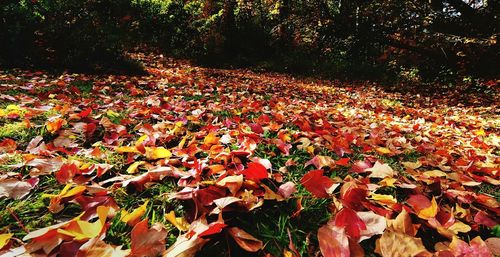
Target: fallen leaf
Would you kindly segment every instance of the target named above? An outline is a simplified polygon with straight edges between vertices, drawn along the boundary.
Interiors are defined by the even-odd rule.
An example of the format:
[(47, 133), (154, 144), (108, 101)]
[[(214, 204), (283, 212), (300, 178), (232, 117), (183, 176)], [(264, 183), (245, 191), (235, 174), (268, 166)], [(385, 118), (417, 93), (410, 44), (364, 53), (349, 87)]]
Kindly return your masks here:
[(421, 239), (413, 237), (407, 234), (390, 230), (386, 230), (382, 235), (376, 242), (376, 247), (375, 252), (383, 256), (405, 256), (409, 257), (418, 256), (432, 256), (432, 254), (427, 251), (423, 244)]
[(267, 169), (261, 164), (256, 162), (252, 162), (248, 164), (248, 168), (242, 171), (241, 173), (248, 179), (256, 181), (260, 181), (260, 180), (268, 178), (268, 174)]
[(332, 191), (332, 187), (338, 186), (338, 184), (335, 184), (333, 180), (328, 177), (324, 176), (322, 170), (313, 170), (304, 175), (301, 180), (301, 184), (310, 192), (316, 197), (321, 198), (325, 198), (329, 197), (329, 192)]
[(13, 234), (8, 233), (6, 234), (0, 234), (0, 250), (5, 247), (11, 238), (12, 238)]
[(180, 231), (187, 231), (189, 227), (189, 223), (182, 217), (176, 217), (175, 212), (173, 211), (168, 212), (170, 213), (165, 214), (165, 219), (171, 223), (173, 225)]
[(344, 228), (340, 227), (337, 227), (332, 224), (328, 223), (318, 229), (318, 233), (317, 235), (321, 252), (324, 257), (350, 257), (349, 241)]
[(229, 234), (241, 248), (249, 252), (256, 252), (263, 248), (263, 242), (255, 238), (254, 237), (243, 230), (239, 228), (235, 227), (231, 227), (227, 230)]
[(126, 210), (122, 210), (121, 212), (121, 216), (120, 220), (123, 222), (127, 223), (129, 226), (133, 226), (139, 221), (146, 211), (149, 200), (146, 200), (143, 204), (130, 213), (129, 214)]
[(153, 225), (151, 228), (148, 228), (148, 219), (146, 218), (136, 224), (133, 228), (131, 232), (131, 252), (130, 256), (134, 256), (141, 257), (145, 256), (148, 257), (153, 257), (164, 254), (166, 251), (165, 239), (167, 236), (167, 232), (162, 225), (158, 223)]
[(381, 163), (377, 161), (372, 168), (368, 168), (364, 170), (366, 171), (370, 171), (372, 173), (367, 177), (374, 178), (381, 178), (392, 177), (396, 175), (396, 172), (387, 164), (381, 164)]
[(18, 200), (24, 197), (29, 194), (34, 187), (38, 184), (39, 178), (33, 178), (26, 181), (22, 181), (15, 178), (10, 178), (4, 179), (0, 178), (0, 198), (5, 197), (14, 199)]
[(93, 238), (88, 241), (80, 247), (75, 257), (124, 257), (130, 255), (130, 250), (121, 249), (122, 246), (115, 246), (108, 244), (101, 240), (97, 238)]

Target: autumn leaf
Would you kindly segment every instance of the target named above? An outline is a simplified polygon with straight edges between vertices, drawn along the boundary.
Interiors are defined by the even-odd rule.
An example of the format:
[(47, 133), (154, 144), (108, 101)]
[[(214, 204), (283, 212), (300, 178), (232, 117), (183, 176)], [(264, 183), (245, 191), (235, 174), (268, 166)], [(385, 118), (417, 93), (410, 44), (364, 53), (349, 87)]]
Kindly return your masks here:
[(165, 239), (167, 236), (167, 232), (162, 225), (158, 223), (154, 224), (151, 228), (148, 228), (148, 219), (146, 218), (136, 224), (133, 228), (131, 232), (131, 252), (130, 256), (136, 256), (141, 257), (145, 256), (150, 257), (154, 257), (163, 254), (166, 250), (165, 243)]
[(382, 235), (376, 242), (376, 247), (375, 252), (383, 256), (405, 256), (409, 257), (418, 256), (432, 256), (426, 249), (423, 244), (421, 239), (413, 237), (407, 234), (390, 230), (386, 230)]
[(70, 189), (71, 188), (71, 184), (67, 184), (61, 191), (60, 193), (56, 195), (52, 194), (42, 194), (42, 198), (50, 198), (49, 210), (54, 213), (56, 213), (60, 212), (63, 208), (64, 207), (60, 204), (68, 198), (75, 197), (80, 195), (86, 190), (86, 186), (75, 186), (74, 188)]
[(175, 212), (173, 211), (168, 212), (170, 213), (165, 214), (165, 219), (171, 223), (173, 225), (180, 231), (187, 231), (189, 227), (189, 223), (182, 217), (176, 217)]
[(381, 179), (388, 177), (392, 177), (396, 175), (396, 172), (387, 164), (381, 164), (381, 163), (377, 161), (374, 165), (373, 167), (365, 169), (365, 171), (369, 171), (372, 173), (367, 177), (379, 178), (383, 178)]
[(9, 233), (5, 234), (0, 234), (0, 250), (5, 247), (11, 238), (12, 238), (13, 234)]
[(318, 229), (318, 233), (317, 235), (321, 252), (324, 257), (350, 257), (349, 241), (344, 228), (340, 227), (336, 227), (334, 224), (328, 223)]
[(21, 199), (30, 193), (33, 188), (38, 184), (39, 180), (38, 178), (33, 178), (26, 181), (22, 181), (15, 178), (10, 178), (2, 179), (0, 176), (0, 198), (4, 197), (11, 198), (16, 200)]
[(260, 180), (268, 178), (268, 174), (267, 169), (261, 164), (256, 162), (252, 162), (248, 164), (248, 168), (242, 171), (241, 173), (248, 179), (256, 181), (260, 181)]
[(323, 176), (323, 170), (313, 170), (304, 175), (301, 180), (301, 184), (310, 192), (316, 197), (321, 198), (325, 198), (329, 197), (329, 194), (333, 192), (338, 185), (334, 183), (334, 181), (328, 177)]
[(153, 160), (157, 159), (161, 159), (170, 158), (172, 155), (172, 153), (168, 150), (163, 147), (155, 147), (153, 148), (146, 148), (146, 155), (148, 159), (153, 159)]
[(57, 118), (46, 122), (46, 128), (48, 132), (53, 133), (57, 132), (64, 124), (65, 122), (66, 121), (60, 118)]
[(369, 212), (358, 212), (356, 213), (358, 217), (362, 220), (365, 225), (365, 229), (360, 230), (360, 237), (359, 241), (364, 241), (362, 240), (368, 239), (375, 235), (379, 235), (383, 233), (387, 227), (387, 223), (385, 217), (378, 215), (372, 211), (367, 211)]
[(262, 241), (259, 240), (254, 237), (243, 230), (237, 227), (231, 227), (227, 229), (227, 230), (229, 234), (241, 248), (249, 252), (256, 252), (262, 249), (263, 245)]
[(356, 241), (360, 239), (361, 232), (367, 229), (366, 225), (362, 219), (358, 216), (356, 212), (349, 208), (342, 208), (335, 216), (333, 222), (335, 227), (345, 228), (345, 232), (348, 236)]
[(428, 198), (422, 195), (411, 195), (409, 199), (407, 201), (410, 206), (414, 209), (416, 213), (420, 218), (425, 219), (427, 220), (436, 216), (438, 211), (438, 206), (436, 201), (434, 197), (433, 196), (432, 201), (429, 201)]
[(108, 244), (101, 240), (97, 238), (93, 238), (88, 241), (79, 248), (76, 257), (124, 257), (130, 255), (130, 250), (126, 250), (122, 249), (121, 250), (122, 246), (115, 246)]
[(106, 220), (111, 208), (103, 206), (99, 206), (97, 209), (98, 220), (92, 223), (87, 221), (81, 220), (81, 216), (74, 219), (69, 223), (62, 228), (58, 228), (57, 232), (64, 235), (70, 236), (74, 238), (74, 240), (82, 240), (94, 238), (98, 237), (104, 229)]
[(123, 222), (127, 223), (129, 226), (133, 226), (139, 221), (146, 211), (149, 200), (146, 200), (142, 205), (130, 213), (129, 214), (126, 210), (122, 210), (121, 212), (121, 216), (120, 220)]

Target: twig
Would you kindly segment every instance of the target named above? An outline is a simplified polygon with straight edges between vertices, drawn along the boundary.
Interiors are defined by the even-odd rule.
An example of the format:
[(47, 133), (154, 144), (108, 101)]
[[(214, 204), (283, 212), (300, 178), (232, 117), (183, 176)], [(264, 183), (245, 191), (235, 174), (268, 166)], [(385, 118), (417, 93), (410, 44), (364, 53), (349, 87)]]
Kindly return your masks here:
[(17, 216), (14, 212), (14, 211), (11, 210), (11, 208), (7, 207), (7, 210), (11, 215), (18, 223), (21, 228), (27, 233), (29, 233), (29, 230), (24, 226), (22, 222)]

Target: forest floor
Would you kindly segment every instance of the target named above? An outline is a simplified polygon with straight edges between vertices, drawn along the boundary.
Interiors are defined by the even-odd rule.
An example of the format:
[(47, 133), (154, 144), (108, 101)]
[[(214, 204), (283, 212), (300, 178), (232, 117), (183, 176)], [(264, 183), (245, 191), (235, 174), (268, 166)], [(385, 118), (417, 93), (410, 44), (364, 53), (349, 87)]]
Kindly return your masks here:
[(432, 256), (499, 256), (500, 174), (500, 118), (498, 81), (450, 89), (407, 87), (382, 87), (366, 82), (353, 83), (297, 78), (282, 74), (203, 68), (159, 56), (135, 54), (145, 64), (148, 76), (71, 74), (21, 70), (0, 71), (0, 256), (19, 256), (30, 253), (40, 256), (152, 256), (319, 256)]

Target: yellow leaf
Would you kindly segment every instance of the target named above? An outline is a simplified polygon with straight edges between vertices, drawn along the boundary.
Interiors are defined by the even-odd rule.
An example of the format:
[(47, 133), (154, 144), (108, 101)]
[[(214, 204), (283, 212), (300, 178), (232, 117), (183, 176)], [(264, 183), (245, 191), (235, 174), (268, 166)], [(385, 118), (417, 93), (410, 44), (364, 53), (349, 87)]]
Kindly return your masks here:
[(98, 220), (92, 223), (81, 219), (82, 214), (76, 218), (66, 226), (63, 228), (57, 229), (58, 233), (74, 237), (74, 240), (82, 240), (94, 238), (98, 237), (101, 233), (104, 227), (105, 222), (109, 212), (111, 208), (106, 206), (97, 207)]
[(22, 109), (19, 107), (19, 106), (11, 104), (9, 104), (8, 106), (7, 104), (6, 110), (9, 111), (17, 111)]
[(9, 233), (7, 234), (0, 234), (0, 249), (1, 249), (8, 243), (10, 239), (10, 238), (14, 235)]
[(286, 257), (294, 257), (293, 253), (285, 249), (283, 252), (283, 256)]
[(407, 168), (415, 170), (416, 169), (417, 169), (422, 166), (422, 163), (419, 161), (415, 161), (417, 162), (402, 162), (402, 165)]
[(466, 233), (470, 231), (471, 229), (471, 227), (469, 225), (465, 224), (464, 223), (460, 221), (456, 221), (455, 223), (451, 225), (448, 229), (454, 233), (456, 234), (460, 232), (461, 233)]
[(147, 155), (149, 159), (159, 159), (170, 158), (172, 154), (171, 153), (171, 152), (163, 147), (158, 147), (154, 148), (146, 148)]
[(127, 146), (121, 146), (116, 149), (116, 152), (121, 153), (140, 153), (136, 147), (134, 146), (135, 147)]
[(121, 221), (126, 223), (131, 226), (134, 226), (140, 219), (144, 214), (146, 211), (147, 206), (149, 202), (149, 200), (146, 200), (143, 205), (142, 205), (136, 209), (131, 213), (129, 213), (125, 210), (122, 210), (121, 215)]
[(106, 113), (107, 116), (110, 117), (115, 117), (115, 118), (120, 116), (120, 114), (115, 112), (111, 110), (108, 110)]
[(380, 185), (385, 186), (394, 187), (394, 184), (397, 180), (398, 179), (387, 177), (385, 178), (381, 181), (379, 183)]
[(314, 154), (314, 150), (315, 150), (313, 146), (308, 146), (306, 149), (309, 154), (313, 155)]
[(430, 206), (427, 208), (420, 210), (417, 215), (421, 218), (424, 219), (428, 220), (428, 219), (436, 216), (438, 211), (438, 206), (436, 201), (434, 197), (433, 197), (431, 201), (431, 206)]
[(388, 195), (372, 193), (371, 195), (371, 199), (379, 202), (385, 204), (396, 204), (397, 202), (396, 198), (393, 197), (395, 196), (389, 195)]
[(179, 230), (182, 231), (187, 231), (190, 225), (183, 217), (176, 217), (174, 211), (171, 211), (165, 215), (166, 220), (167, 220)]
[(147, 138), (148, 140), (148, 135), (144, 135), (142, 136), (136, 141), (135, 145), (138, 146), (142, 144)]
[(132, 174), (136, 173), (138, 169), (139, 166), (144, 164), (147, 162), (143, 161), (137, 161), (135, 162), (128, 167), (126, 171), (128, 172), (126, 173)]
[(204, 139), (204, 144), (207, 145), (211, 145), (218, 144), (219, 140), (218, 136), (217, 138), (215, 134), (216, 133), (209, 133)]
[(442, 171), (438, 170), (430, 170), (432, 171), (427, 171), (423, 173), (425, 176), (430, 177), (447, 177), (447, 174)]
[(485, 136), (486, 134), (483, 128), (482, 127), (477, 131), (474, 133), (478, 136)]
[(71, 184), (67, 184), (60, 193), (56, 195), (52, 194), (42, 194), (43, 199), (44, 198), (48, 197), (52, 198), (56, 197), (63, 198), (74, 196), (83, 192), (87, 189), (86, 188), (85, 186), (77, 186), (70, 190), (69, 189), (71, 188)]
[(390, 149), (383, 147), (380, 147), (376, 148), (376, 151), (381, 154), (388, 154), (392, 153)]

